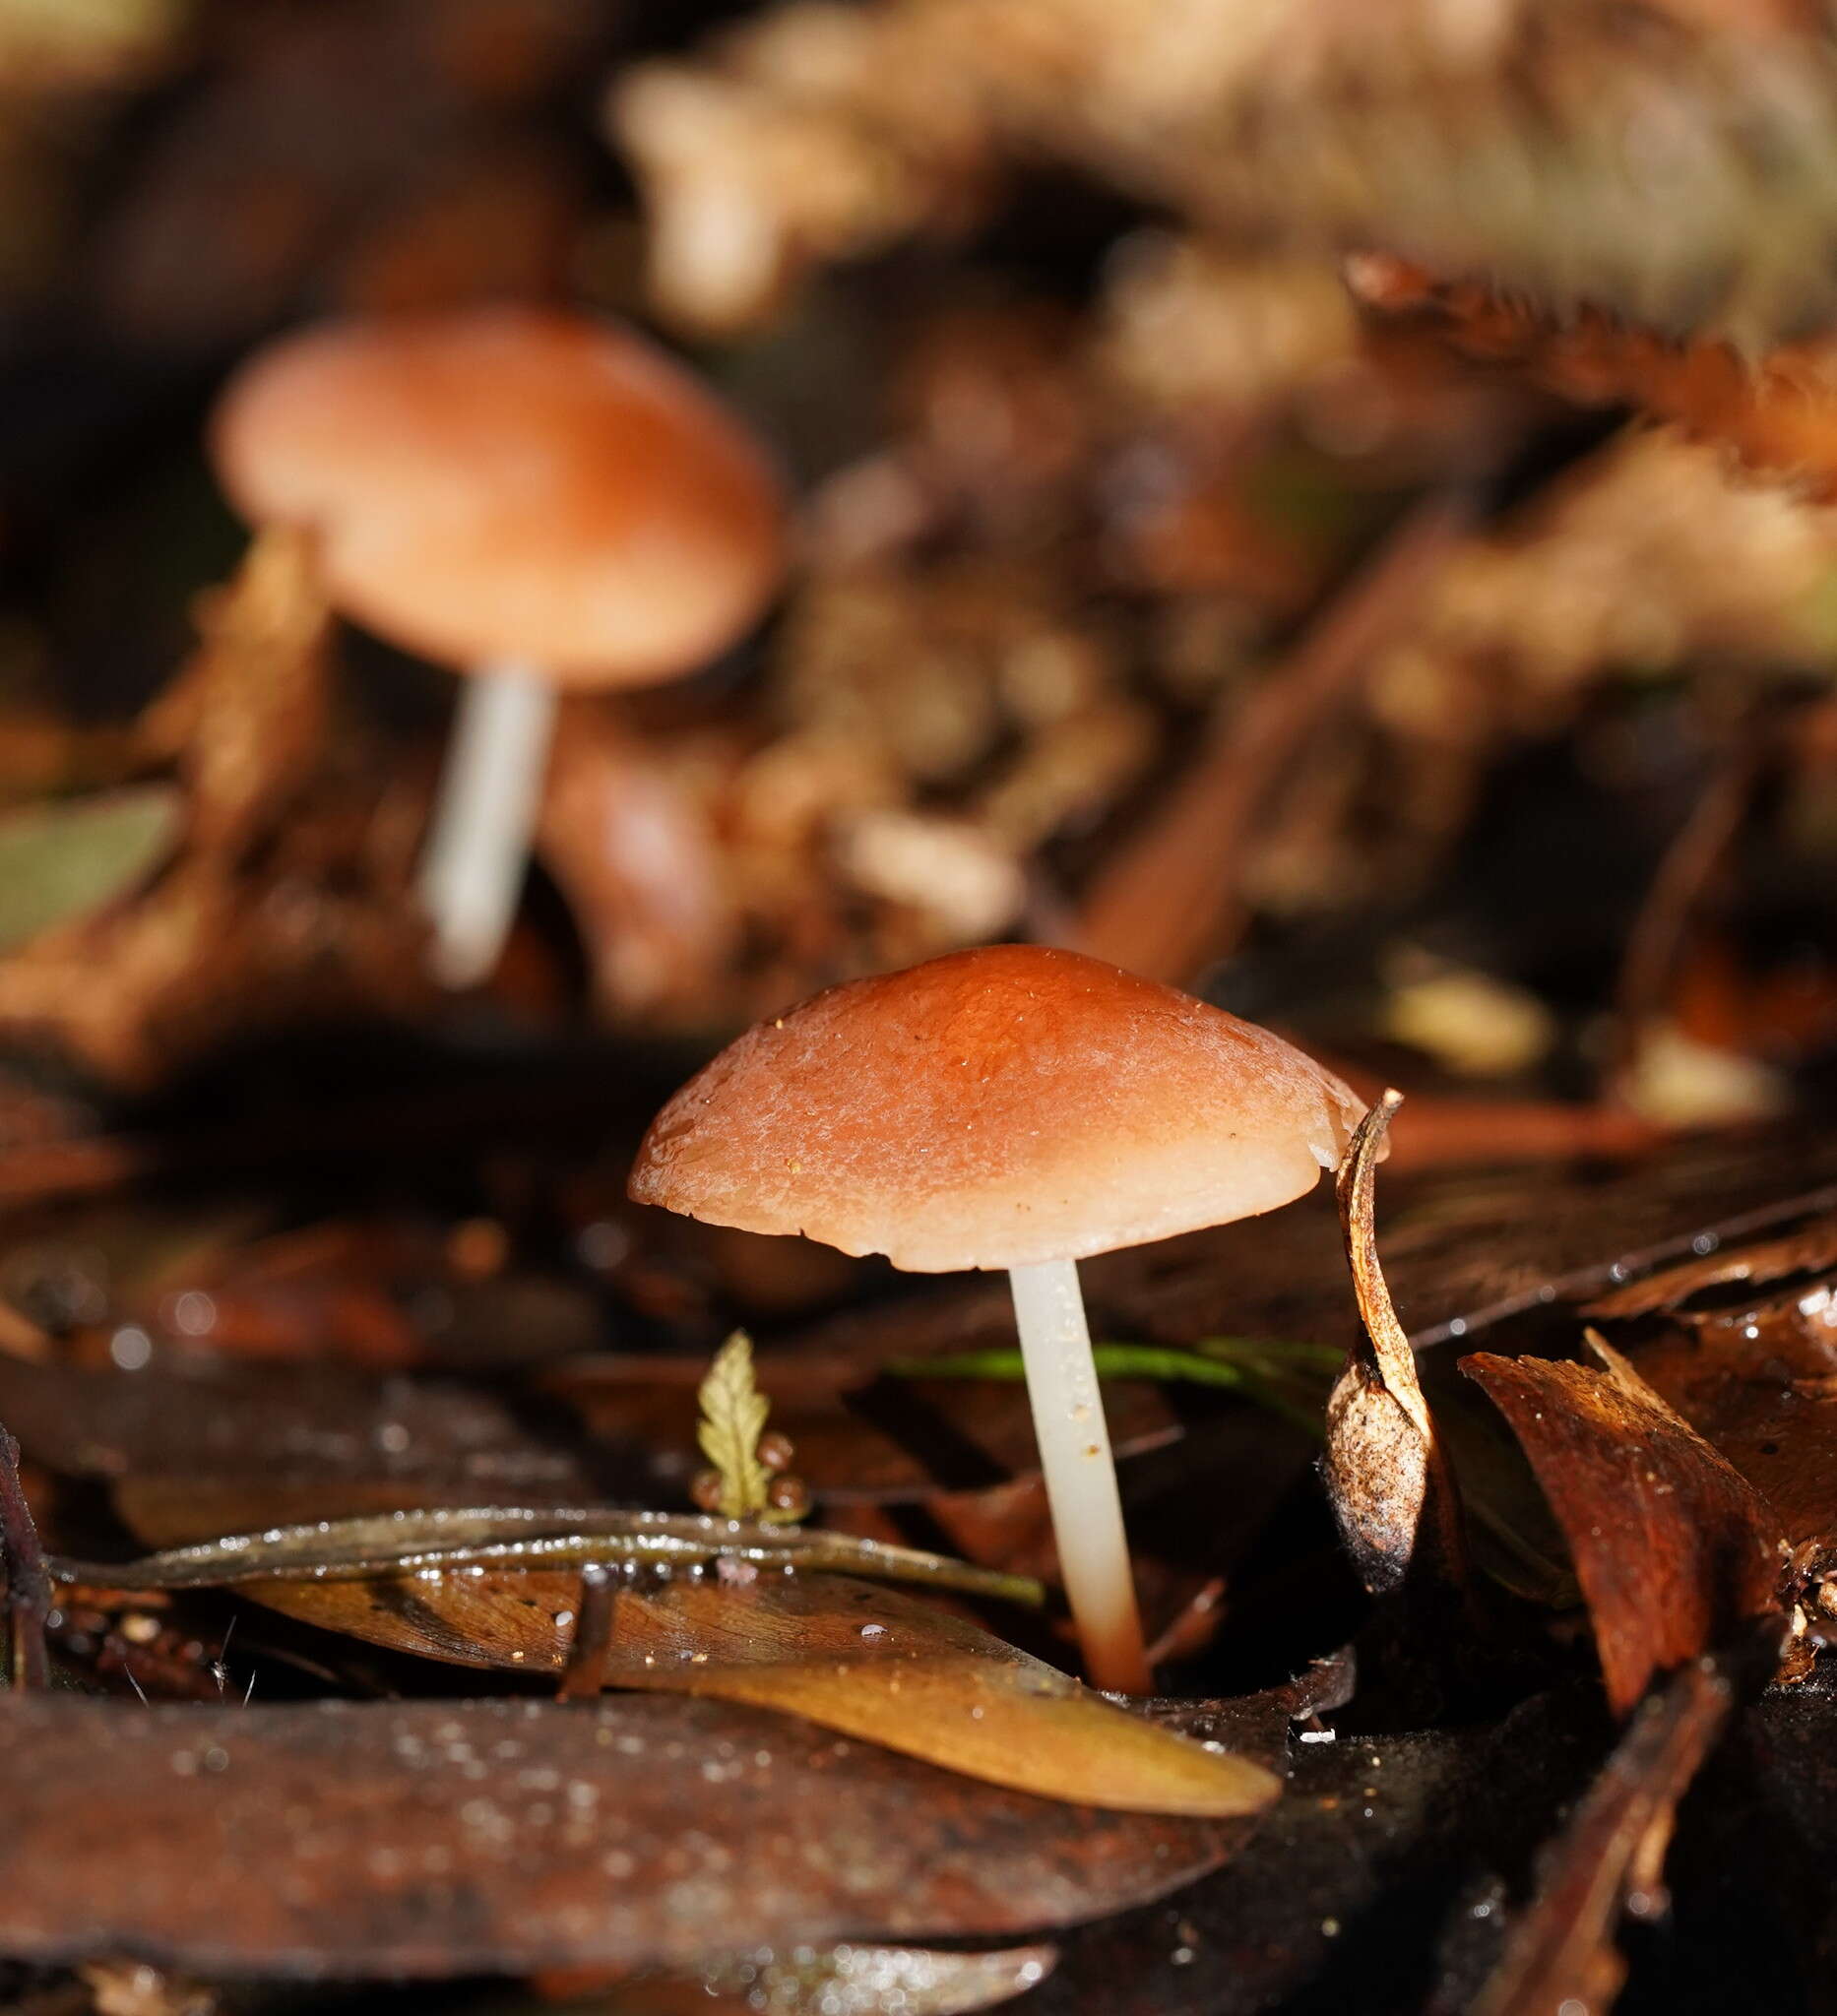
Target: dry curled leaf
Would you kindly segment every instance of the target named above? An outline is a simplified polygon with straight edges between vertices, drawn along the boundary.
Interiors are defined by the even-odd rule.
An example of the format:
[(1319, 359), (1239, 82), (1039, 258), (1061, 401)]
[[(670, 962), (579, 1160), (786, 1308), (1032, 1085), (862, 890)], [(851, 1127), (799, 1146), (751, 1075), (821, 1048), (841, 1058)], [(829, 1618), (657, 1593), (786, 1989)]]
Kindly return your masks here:
[(275, 823), (323, 756), (329, 722), (328, 639), (332, 614), (317, 577), (312, 536), (296, 530), (270, 530), (255, 539), (231, 583), (198, 599), (199, 648), (186, 667), (141, 718), (137, 735), (149, 758), (175, 760), (188, 789), (192, 846), (212, 855), (232, 856)]
[(815, 260), (859, 256), (920, 230), (949, 228), (1007, 160), (1045, 151), (1209, 223), (1311, 251), (1387, 243), (1449, 274), (1482, 274), (1563, 314), (1590, 300), (1661, 326), (1765, 339), (1802, 330), (1830, 309), (1837, 76), (1828, 34), (1809, 10), (1714, 11), (1658, 4), (1389, 8), (1370, 18), (1320, 7), (1146, 8), (1100, 0), (888, 0), (868, 11), (805, 3), (778, 9), (699, 62), (635, 72), (614, 99), (614, 119), (651, 200), (656, 288), (673, 311), (719, 326), (758, 316), (794, 273)]
[(1426, 1516), (1436, 1518), (1442, 1549), (1450, 1567), (1460, 1560), (1453, 1495), (1410, 1345), (1392, 1304), (1376, 1252), (1373, 1207), (1374, 1172), (1388, 1126), (1403, 1099), (1389, 1091), (1366, 1112), (1337, 1170), (1336, 1193), (1363, 1329), (1328, 1401), (1324, 1472), (1336, 1521), (1361, 1576), (1371, 1589), (1389, 1589), (1401, 1583), (1415, 1556)]
[(1000, 1936), (1098, 1916), (1161, 1895), (1218, 1862), (1239, 1837), (1231, 1826), (1104, 1812), (996, 1790), (755, 1710), (710, 1701), (610, 1698), (588, 1707), (518, 1701), (140, 1708), (42, 1695), (10, 1699), (0, 1720), (0, 1782), (11, 1822), (0, 1839), (0, 1950), (48, 1962), (128, 1951), (157, 1963), (221, 1974), (444, 1977), (569, 1966), (631, 1970), (698, 1964), (710, 1953), (861, 1937)]
[(1594, 1629), (1610, 1704), (1618, 1715), (1629, 1712), (1654, 1677), (1732, 1641), (1743, 1625), (1775, 1608), (1785, 1554), (1777, 1517), (1759, 1493), (1611, 1349), (1594, 1339), (1599, 1369), (1566, 1361), (1474, 1354), (1460, 1362), (1510, 1423), (1564, 1533)]

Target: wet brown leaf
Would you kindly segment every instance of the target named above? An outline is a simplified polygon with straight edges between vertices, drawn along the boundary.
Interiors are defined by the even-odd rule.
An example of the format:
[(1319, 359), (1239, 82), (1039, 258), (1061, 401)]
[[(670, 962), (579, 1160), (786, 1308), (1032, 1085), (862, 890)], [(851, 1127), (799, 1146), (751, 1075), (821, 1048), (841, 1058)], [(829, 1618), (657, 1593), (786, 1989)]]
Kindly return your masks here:
[(1777, 1517), (1755, 1489), (1615, 1353), (1595, 1340), (1600, 1369), (1563, 1361), (1474, 1354), (1460, 1363), (1506, 1418), (1530, 1461), (1568, 1543), (1595, 1633), (1610, 1703), (1619, 1715), (1629, 1712), (1654, 1677), (1732, 1641), (1742, 1625), (1774, 1608), (1785, 1553)]
[[(1280, 1787), (1259, 1765), (1172, 1736), (965, 1619), (900, 1592), (832, 1574), (735, 1569), (735, 1580), (718, 1563), (715, 1575), (626, 1584), (618, 1593), (604, 1676), (608, 1685), (712, 1696), (779, 1710), (985, 1781), (1110, 1808), (1230, 1817), (1257, 1810)], [(507, 1573), (486, 1568), (342, 1580), (243, 1584), (246, 1593), (296, 1617), (398, 1649), (471, 1665), (544, 1670), (562, 1669), (581, 1594), (580, 1575), (539, 1570)]]
[(1837, 1218), (1823, 1216), (1771, 1239), (1760, 1239), (1724, 1246), (1720, 1240), (1706, 1243), (1708, 1251), (1673, 1266), (1662, 1268), (1586, 1302), (1582, 1312), (1594, 1318), (1623, 1319), (1664, 1311), (1674, 1312), (1705, 1290), (1742, 1284), (1757, 1290), (1769, 1283), (1800, 1273), (1825, 1273), (1837, 1267)]
[(0, 1704), (0, 1779), (11, 1823), (0, 1838), (0, 1950), (46, 1961), (124, 1951), (196, 1971), (305, 1976), (445, 1976), (585, 1965), (620, 1970), (698, 1964), (707, 1953), (855, 1937), (998, 1936), (1100, 1915), (1163, 1894), (1216, 1863), (1241, 1837), (1241, 1827), (1109, 1813), (995, 1790), (751, 1709), (717, 1702), (619, 1698), (585, 1707), (524, 1702), (151, 1708), (17, 1695)]
[(1830, 1219), (1822, 1214), (1782, 1236), (1716, 1244), (1714, 1252), (1636, 1282), (1594, 1304), (1606, 1321), (1626, 1322), (1624, 1348), (1641, 1375), (1763, 1494), (1811, 1577), (1837, 1536), (1837, 1322)]
[[(84, 1371), (0, 1357), (0, 1414), (32, 1459), (60, 1474), (114, 1482), (143, 1538), (154, 1544), (285, 1523), (291, 1502), (303, 1518), (496, 1497), (536, 1503), (595, 1495), (654, 1496), (670, 1486), (633, 1447), (573, 1448), (487, 1391), (450, 1379), (363, 1378), (338, 1368), (271, 1366), (209, 1370)], [(259, 1509), (253, 1521), (234, 1514), (250, 1505)]]
[(1032, 1606), (1044, 1600), (1038, 1582), (930, 1553), (818, 1529), (602, 1506), (513, 1507), (397, 1510), (380, 1516), (316, 1521), (180, 1545), (138, 1560), (101, 1564), (66, 1561), (61, 1571), (67, 1579), (127, 1589), (171, 1590), (245, 1586), (252, 1583), (316, 1584), (382, 1578), (602, 1567), (653, 1568), (665, 1576), (726, 1565), (726, 1580), (746, 1581), (746, 1571), (849, 1572)]
[(1386, 1227), (1387, 1270), (1416, 1348), (1456, 1340), (1555, 1302), (1584, 1302), (1667, 1264), (1793, 1223), (1833, 1204), (1837, 1147), (1819, 1130), (1794, 1121), (1678, 1140), (1622, 1167), (1578, 1168), (1556, 1185), (1547, 1176), (1509, 1168), (1429, 1179), (1410, 1190)]

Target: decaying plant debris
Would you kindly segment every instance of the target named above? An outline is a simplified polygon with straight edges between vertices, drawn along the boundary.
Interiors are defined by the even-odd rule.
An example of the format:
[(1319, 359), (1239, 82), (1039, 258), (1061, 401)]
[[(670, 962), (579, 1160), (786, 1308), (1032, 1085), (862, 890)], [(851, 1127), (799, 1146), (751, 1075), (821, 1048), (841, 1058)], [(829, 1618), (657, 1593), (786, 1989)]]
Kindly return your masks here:
[[(305, 1998), (447, 2011), (932, 2016), (1009, 2004), (1046, 2016), (1654, 2016), (1830, 2004), (1837, 1616), (1837, 17), (1821, 0), (1152, 5), (1142, 0), (134, 0), (0, 5), (0, 2016), (285, 2016)], [(1008, 1290), (641, 1208), (626, 1181), (652, 1116), (741, 1030), (834, 984), (1006, 941), (1097, 954), (1277, 1031), (1356, 1093), (1335, 1196), (1085, 1260), (1081, 1277), (1155, 1692), (1132, 1700), (1083, 1683)], [(564, 342), (612, 317), (675, 352), (755, 469), (777, 600), (666, 682), (561, 698), (509, 941), (478, 985), (442, 984), (423, 863), (455, 681), (341, 613), (311, 513), (244, 536), (204, 452), (221, 388), (255, 349), (327, 316), (495, 314), (509, 300)], [(942, 1042), (965, 1087), (1038, 1050), (1038, 1029), (967, 1030)], [(1125, 1074), (1099, 1053), (1079, 1093), (1101, 1105)]]

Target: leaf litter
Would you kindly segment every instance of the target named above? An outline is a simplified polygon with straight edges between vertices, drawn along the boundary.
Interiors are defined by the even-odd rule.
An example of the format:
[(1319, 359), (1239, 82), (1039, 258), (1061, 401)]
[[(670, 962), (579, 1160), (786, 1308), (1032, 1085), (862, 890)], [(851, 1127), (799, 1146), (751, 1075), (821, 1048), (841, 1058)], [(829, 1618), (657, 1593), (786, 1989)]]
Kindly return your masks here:
[(840, 1536), (649, 1515), (546, 1517), (456, 1513), (239, 1538), (120, 1566), (58, 1564), (62, 1580), (126, 1589), (232, 1585), (293, 1617), (424, 1657), (529, 1672), (563, 1670), (583, 1599), (581, 1576), (550, 1564), (622, 1563), (602, 1682), (609, 1685), (716, 1696), (778, 1709), (996, 1784), (1115, 1808), (1222, 1816), (1253, 1811), (1276, 1796), (1278, 1783), (1253, 1763), (1186, 1742), (1132, 1716), (966, 1619), (835, 1573), (838, 1566), (1013, 1601), (1039, 1595), (1026, 1581)]
[[(40, 1694), (9, 1702), (0, 1736), (14, 1825), (0, 1848), (0, 1938), (13, 1954), (50, 1960), (124, 1950), (194, 1971), (317, 1976), (508, 1974), (570, 1964), (627, 1970), (698, 1962), (705, 1954), (875, 1934), (1003, 1936), (1113, 1911), (1186, 1882), (1234, 1845), (1234, 1825), (1116, 1813), (1001, 1791), (748, 1707), (712, 1701), (610, 1697), (591, 1706), (508, 1700), (122, 1709)], [(162, 1815), (158, 1831), (121, 1827), (117, 1816), (154, 1807)]]

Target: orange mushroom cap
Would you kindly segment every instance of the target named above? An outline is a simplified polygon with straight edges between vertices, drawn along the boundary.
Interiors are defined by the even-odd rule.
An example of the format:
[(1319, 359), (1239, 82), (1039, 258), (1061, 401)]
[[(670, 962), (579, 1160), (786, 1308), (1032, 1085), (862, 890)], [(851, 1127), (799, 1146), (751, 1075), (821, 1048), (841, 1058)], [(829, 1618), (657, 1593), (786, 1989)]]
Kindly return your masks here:
[(906, 1271), (1001, 1269), (1089, 1256), (1269, 1211), (1304, 1193), (1338, 1158), (1364, 1108), (1346, 1085), (1279, 1037), (1173, 989), (1078, 954), (1017, 944), (950, 954), (902, 972), (837, 985), (740, 1037), (670, 1100), (648, 1131), (629, 1182), (632, 1197), (711, 1222), (765, 1233), (802, 1233), (852, 1254), (879, 1252)]
[(329, 593), (356, 619), (412, 651), (465, 669), (492, 660), (531, 662), (558, 684), (583, 688), (644, 684), (687, 673), (726, 647), (757, 617), (780, 582), (784, 561), (783, 489), (763, 450), (691, 375), (634, 331), (558, 311), (501, 305), (460, 313), (330, 323), (267, 347), (233, 377), (214, 416), (211, 447), (221, 481), (247, 519), (311, 529)]

